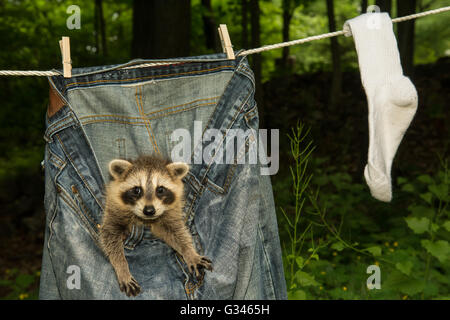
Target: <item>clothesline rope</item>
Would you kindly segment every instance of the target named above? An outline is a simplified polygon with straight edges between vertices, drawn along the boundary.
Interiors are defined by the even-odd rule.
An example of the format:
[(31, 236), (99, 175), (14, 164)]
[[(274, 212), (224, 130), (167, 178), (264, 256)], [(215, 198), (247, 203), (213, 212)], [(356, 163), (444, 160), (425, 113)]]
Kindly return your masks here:
[[(318, 35), (296, 40), (281, 43), (272, 45), (268, 45), (258, 48), (246, 50), (240, 53), (239, 52), (239, 56), (244, 55), (248, 55), (262, 52), (275, 49), (282, 48), (287, 46), (291, 46), (317, 40), (334, 37), (340, 35), (344, 35), (344, 30), (337, 31)], [(440, 8), (419, 13), (393, 19), (392, 20), (393, 23), (401, 22), (418, 18), (447, 11), (450, 11), (450, 6)]]
[[(244, 56), (262, 52), (285, 47), (290, 46), (301, 44), (308, 42), (329, 38), (337, 36), (344, 35), (344, 30), (337, 31), (323, 34), (300, 39), (276, 44), (263, 46), (263, 47), (246, 50), (239, 53), (239, 56)], [(0, 76), (49, 76), (60, 75), (60, 73), (53, 71), (22, 71), (4, 70), (0, 70)], [(434, 14), (450, 11), (450, 6), (446, 6), (448, 7), (444, 7), (397, 18), (392, 19), (392, 22), (395, 23), (415, 19)], [(167, 64), (166, 63), (159, 63), (147, 63), (136, 66), (131, 66), (126, 68), (131, 68), (153, 66)]]

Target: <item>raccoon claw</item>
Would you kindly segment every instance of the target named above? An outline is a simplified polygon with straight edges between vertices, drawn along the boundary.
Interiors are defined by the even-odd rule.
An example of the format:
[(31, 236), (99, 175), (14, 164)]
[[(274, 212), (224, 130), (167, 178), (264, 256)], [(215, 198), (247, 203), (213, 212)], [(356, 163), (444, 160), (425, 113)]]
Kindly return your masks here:
[(132, 277), (129, 277), (131, 278), (127, 281), (119, 281), (119, 286), (121, 291), (125, 293), (128, 297), (132, 297), (137, 296), (140, 292), (141, 289), (139, 285), (136, 280)]
[(200, 266), (203, 267), (208, 270), (211, 271), (213, 270), (212, 265), (212, 261), (208, 258), (203, 256), (202, 255), (201, 260)]
[(210, 271), (212, 271), (212, 263), (210, 259), (206, 257), (202, 256), (199, 256), (194, 259), (188, 263), (188, 267), (191, 274), (195, 275), (198, 279), (200, 276), (200, 272), (198, 271), (204, 268)]

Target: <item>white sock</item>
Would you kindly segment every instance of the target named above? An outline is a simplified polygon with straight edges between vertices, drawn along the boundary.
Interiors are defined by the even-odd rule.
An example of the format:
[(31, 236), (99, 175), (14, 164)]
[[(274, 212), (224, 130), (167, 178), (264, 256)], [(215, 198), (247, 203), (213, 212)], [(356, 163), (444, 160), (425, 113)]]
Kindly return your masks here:
[(397, 44), (393, 31), (392, 22), (387, 13), (367, 13), (347, 21), (344, 25), (345, 36), (353, 35), (358, 58), (362, 83), (366, 93), (368, 103), (369, 139), (368, 162), (365, 168), (364, 175), (373, 197), (379, 200), (387, 202), (392, 200), (391, 181), (391, 168), (393, 159), (404, 134), (411, 122), (416, 111), (418, 99), (416, 90), (410, 79), (403, 75)]

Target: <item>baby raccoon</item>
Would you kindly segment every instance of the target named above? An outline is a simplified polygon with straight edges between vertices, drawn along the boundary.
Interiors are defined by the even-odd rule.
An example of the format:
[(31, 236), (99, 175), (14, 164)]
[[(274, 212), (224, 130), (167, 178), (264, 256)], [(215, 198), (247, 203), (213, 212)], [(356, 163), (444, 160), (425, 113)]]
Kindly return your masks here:
[(100, 242), (103, 250), (109, 259), (116, 273), (120, 289), (128, 296), (136, 296), (140, 291), (140, 286), (131, 274), (124, 254), (123, 241), (133, 224), (142, 224), (149, 227), (154, 235), (164, 241), (182, 256), (190, 271), (198, 277), (200, 268), (212, 269), (211, 261), (207, 258), (198, 254), (193, 245), (192, 237), (185, 224), (182, 213), (184, 202), (184, 187), (182, 179), (189, 171), (188, 165), (180, 162), (171, 162), (167, 160), (151, 156), (142, 156), (133, 161), (129, 161), (117, 159), (109, 162), (109, 171), (112, 177), (111, 181), (106, 187), (106, 202), (102, 226), (100, 230)]

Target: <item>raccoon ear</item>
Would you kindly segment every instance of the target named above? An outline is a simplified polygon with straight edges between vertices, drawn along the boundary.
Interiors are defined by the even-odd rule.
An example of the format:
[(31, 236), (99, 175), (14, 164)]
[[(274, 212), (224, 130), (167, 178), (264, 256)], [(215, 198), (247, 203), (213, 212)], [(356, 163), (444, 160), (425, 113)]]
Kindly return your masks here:
[(116, 179), (120, 178), (120, 177), (132, 164), (129, 162), (125, 160), (119, 159), (114, 159), (116, 160), (112, 160), (109, 164), (109, 171), (113, 178)]
[(182, 179), (187, 174), (189, 170), (189, 166), (186, 163), (182, 162), (175, 162), (167, 165), (166, 167), (173, 178)]

